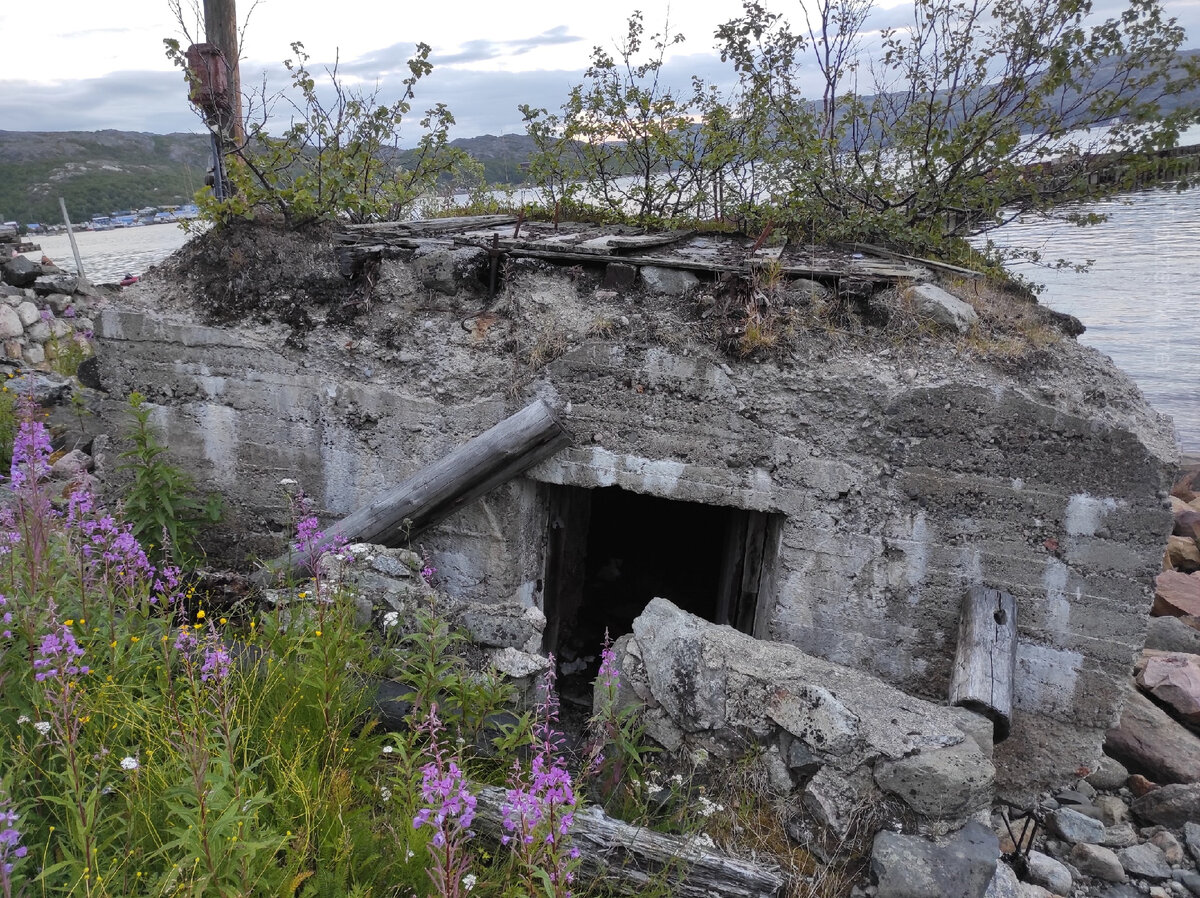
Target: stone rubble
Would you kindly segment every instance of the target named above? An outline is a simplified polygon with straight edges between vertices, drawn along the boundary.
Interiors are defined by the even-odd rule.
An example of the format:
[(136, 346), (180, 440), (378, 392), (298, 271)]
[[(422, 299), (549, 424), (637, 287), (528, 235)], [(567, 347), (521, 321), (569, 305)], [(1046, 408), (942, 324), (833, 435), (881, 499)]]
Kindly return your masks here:
[(80, 290), (77, 278), (51, 264), (38, 263), (18, 254), (0, 264), (0, 350), (7, 361), (44, 369), (65, 349), (64, 342), (75, 341), (85, 344), (91, 339), (94, 323), (88, 312), (97, 294)]

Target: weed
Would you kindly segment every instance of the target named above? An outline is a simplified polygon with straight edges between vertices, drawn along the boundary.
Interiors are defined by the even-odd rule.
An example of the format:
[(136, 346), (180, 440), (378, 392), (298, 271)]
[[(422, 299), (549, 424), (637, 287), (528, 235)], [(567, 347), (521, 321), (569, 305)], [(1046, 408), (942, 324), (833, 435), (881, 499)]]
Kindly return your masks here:
[(219, 498), (214, 495), (202, 500), (197, 497), (190, 476), (166, 460), (166, 447), (159, 442), (149, 424), (151, 410), (143, 395), (135, 391), (128, 399), (134, 423), (131, 435), (133, 447), (119, 456), (128, 460), (124, 467), (133, 477), (124, 499), (124, 511), (132, 525), (134, 535), (146, 545), (158, 544), (157, 557), (181, 562), (195, 558), (199, 550), (198, 537), (204, 527), (221, 520)]

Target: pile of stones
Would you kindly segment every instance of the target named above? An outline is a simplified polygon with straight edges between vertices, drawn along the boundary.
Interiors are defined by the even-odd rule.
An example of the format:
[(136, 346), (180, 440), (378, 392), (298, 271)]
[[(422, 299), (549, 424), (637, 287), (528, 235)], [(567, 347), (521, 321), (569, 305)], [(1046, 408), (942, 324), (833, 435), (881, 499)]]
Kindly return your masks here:
[(75, 341), (90, 341), (94, 324), (88, 313), (92, 296), (76, 277), (49, 263), (38, 263), (18, 254), (0, 264), (0, 343), (5, 359), (48, 370), (51, 362)]

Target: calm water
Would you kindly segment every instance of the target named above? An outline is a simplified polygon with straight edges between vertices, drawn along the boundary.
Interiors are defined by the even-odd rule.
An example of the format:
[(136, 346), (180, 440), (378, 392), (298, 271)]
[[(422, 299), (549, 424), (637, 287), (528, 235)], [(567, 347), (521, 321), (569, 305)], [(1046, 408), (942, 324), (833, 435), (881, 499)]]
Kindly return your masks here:
[[(1015, 270), (1046, 286), (1041, 302), (1080, 318), (1089, 329), (1079, 340), (1110, 355), (1138, 383), (1152, 405), (1173, 416), (1183, 450), (1200, 454), (1200, 275), (1194, 263), (1200, 239), (1200, 189), (1178, 194), (1165, 189), (1139, 193), (1091, 207), (1110, 214), (1109, 222), (1090, 228), (1036, 221), (1012, 223), (990, 235), (998, 243), (1036, 247), (1046, 259), (1096, 260), (1088, 272), (1081, 274), (1023, 266)], [(187, 237), (175, 224), (76, 234), (86, 271), (93, 282), (118, 281), (125, 273), (140, 274), (182, 245)], [(75, 270), (66, 234), (37, 239), (43, 252), (64, 268)]]
[(1019, 273), (1047, 286), (1040, 299), (1044, 304), (1077, 317), (1089, 328), (1079, 341), (1105, 352), (1136, 381), (1151, 404), (1174, 418), (1181, 447), (1190, 454), (1200, 454), (1200, 276), (1196, 264), (1200, 232), (1200, 189), (1177, 194), (1168, 188), (1134, 194), (1088, 207), (1110, 215), (1109, 222), (1089, 228), (1035, 221), (1013, 223), (991, 234), (996, 243), (1031, 246), (1040, 250), (1044, 259), (1095, 260), (1088, 272), (1081, 274), (1029, 266), (1013, 266)]
[[(92, 283), (110, 283), (120, 281), (126, 273), (140, 275), (152, 265), (161, 261), (183, 245), (187, 237), (176, 224), (161, 224), (106, 231), (76, 231), (75, 235), (86, 275)], [(25, 254), (36, 261), (43, 255), (49, 256), (60, 268), (74, 272), (75, 264), (68, 237), (64, 234), (27, 238), (41, 246), (41, 252)]]

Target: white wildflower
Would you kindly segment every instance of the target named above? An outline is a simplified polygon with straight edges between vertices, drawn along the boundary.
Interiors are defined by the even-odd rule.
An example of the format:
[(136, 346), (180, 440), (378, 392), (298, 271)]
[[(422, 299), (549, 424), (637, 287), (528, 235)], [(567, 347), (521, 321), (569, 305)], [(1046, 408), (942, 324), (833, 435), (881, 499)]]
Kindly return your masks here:
[(279, 485), (282, 487), (298, 486), (298, 482), (291, 478), (284, 478), (279, 481)]
[(17, 720), (17, 725), (23, 724), (30, 723), (31, 719), (26, 715), (20, 715)]
[(38, 733), (44, 736), (48, 734), (51, 728), (51, 725), (49, 721), (39, 721), (32, 724)]
[(380, 795), (381, 799), (385, 802), (389, 801), (392, 796), (391, 790), (386, 786), (382, 786), (380, 789)]
[(716, 847), (715, 843), (712, 837), (706, 833), (701, 832), (694, 837), (694, 844), (700, 848), (713, 849)]
[(392, 745), (384, 745), (381, 750), (383, 754), (390, 754), (394, 752), (396, 748)]
[(670, 777), (670, 781), (673, 785), (677, 787), (681, 787), (683, 783), (683, 777), (680, 773), (676, 773)]
[(398, 625), (399, 621), (399, 613), (395, 611), (388, 611), (382, 617), (382, 623), (385, 629), (389, 629)]
[(410, 849), (406, 850), (405, 861), (412, 860), (414, 856), (414, 852)]
[(130, 771), (136, 771), (139, 767), (139, 763), (137, 759), (131, 756), (126, 756), (120, 761), (120, 765), (123, 770)]
[(470, 892), (475, 886), (477, 879), (476, 874), (467, 874), (461, 881), (465, 892)]
[(698, 796), (696, 800), (696, 806), (701, 817), (708, 818), (715, 812), (724, 810), (724, 806), (703, 796)]

